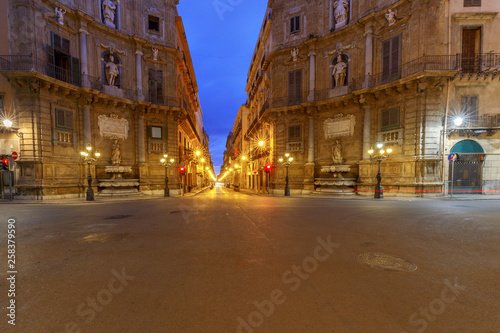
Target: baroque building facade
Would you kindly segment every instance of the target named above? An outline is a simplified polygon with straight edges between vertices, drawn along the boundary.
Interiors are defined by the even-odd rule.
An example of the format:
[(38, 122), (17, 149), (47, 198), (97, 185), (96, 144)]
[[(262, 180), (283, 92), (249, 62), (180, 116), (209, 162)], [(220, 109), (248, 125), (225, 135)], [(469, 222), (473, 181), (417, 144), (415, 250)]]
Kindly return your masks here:
[[(3, 155), (17, 149), (19, 158), (14, 165), (16, 191), (23, 197), (63, 197), (83, 195), (86, 184), (86, 168), (79, 153), (89, 146), (102, 155), (91, 167), (95, 190), (102, 194), (161, 193), (165, 186), (165, 169), (160, 162), (165, 154), (175, 162), (168, 170), (170, 192), (174, 195), (181, 195), (181, 182), (187, 190), (208, 184), (213, 168), (208, 149), (209, 138), (204, 129), (196, 79), (182, 20), (177, 11), (177, 0), (116, 1), (112, 0), (30, 1), (15, 0), (2, 3), (8, 41), (0, 56), (0, 94), (5, 102), (1, 118), (12, 118), (13, 126), (9, 129), (3, 128), (0, 140)], [(186, 166), (187, 173), (183, 179), (179, 174), (178, 165)]]
[[(500, 3), (476, 0), (366, 0), (294, 1), (270, 0), (248, 73), (245, 128), (243, 135), (246, 146), (241, 153), (249, 158), (242, 165), (242, 182), (245, 187), (264, 192), (266, 188), (264, 166), (272, 163), (271, 191), (278, 194), (284, 192), (286, 168), (279, 163), (279, 158), (288, 152), (294, 159), (289, 168), (291, 192), (305, 194), (326, 193), (372, 195), (377, 183), (378, 162), (368, 152), (378, 144), (393, 152), (381, 162), (382, 182), (387, 195), (442, 195), (448, 193), (451, 184), (458, 193), (496, 193), (500, 188), (500, 132), (500, 108), (495, 93), (500, 87), (500, 37), (495, 33), (500, 27)], [(453, 166), (447, 160), (451, 152), (459, 156)]]

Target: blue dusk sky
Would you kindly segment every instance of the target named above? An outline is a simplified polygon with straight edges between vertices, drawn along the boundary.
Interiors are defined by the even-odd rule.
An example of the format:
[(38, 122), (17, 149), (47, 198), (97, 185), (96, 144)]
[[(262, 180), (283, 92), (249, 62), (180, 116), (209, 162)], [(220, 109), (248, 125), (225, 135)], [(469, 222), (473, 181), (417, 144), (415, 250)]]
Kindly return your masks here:
[(223, 160), (223, 154), (228, 133), (232, 130), (235, 118), (239, 108), (247, 99), (245, 89), (248, 71), (250, 63), (267, 7), (267, 0), (180, 0), (178, 7), (179, 14), (183, 20), (192, 57), (199, 90), (200, 101), (204, 116), (204, 126), (210, 138), (210, 150), (216, 174), (218, 176)]

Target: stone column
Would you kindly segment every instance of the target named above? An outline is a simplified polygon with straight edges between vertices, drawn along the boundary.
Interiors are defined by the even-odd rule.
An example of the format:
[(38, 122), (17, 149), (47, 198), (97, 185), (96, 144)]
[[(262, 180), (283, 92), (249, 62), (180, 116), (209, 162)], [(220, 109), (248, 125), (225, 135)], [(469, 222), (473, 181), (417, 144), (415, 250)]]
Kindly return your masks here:
[(314, 151), (315, 147), (314, 146), (314, 118), (313, 116), (309, 116), (309, 126), (308, 145), (308, 163), (314, 163), (315, 156)]
[(370, 159), (370, 155), (369, 155), (368, 151), (371, 147), (372, 143), (371, 142), (371, 110), (370, 106), (366, 105), (364, 107), (363, 105), (364, 110), (364, 114), (363, 135), (363, 159), (366, 160)]
[(309, 116), (308, 145), (308, 157), (307, 162), (304, 167), (304, 175), (305, 173), (303, 193), (308, 194), (312, 192), (315, 188), (314, 184), (315, 178), (315, 156), (314, 151), (315, 147), (314, 142), (315, 137), (314, 124), (314, 115), (311, 113)]
[(91, 145), (92, 141), (91, 140), (92, 136), (91, 135), (91, 128), (90, 109), (90, 105), (86, 104), (83, 107), (83, 124), (84, 144), (85, 146), (90, 145)]
[(136, 52), (136, 67), (137, 87), (137, 96), (138, 100), (144, 100), (143, 88), (142, 67), (142, 58), (143, 54), (142, 51), (138, 50)]
[(144, 120), (144, 116), (142, 113), (139, 115), (138, 122), (138, 139), (139, 163), (141, 164), (146, 162), (146, 157), (145, 148), (146, 150), (145, 143), (145, 133)]
[(82, 78), (82, 83), (83, 87), (85, 87), (89, 88), (90, 86), (90, 82), (87, 76), (88, 74), (88, 62), (87, 53), (88, 55), (87, 48), (87, 38), (88, 32), (83, 28), (79, 29), (80, 35), (80, 62)]
[(371, 80), (370, 75), (373, 75), (373, 31), (371, 27), (367, 27), (365, 33), (366, 40), (365, 55), (365, 80), (362, 88), (366, 88), (370, 86)]
[(333, 0), (330, 0), (329, 3), (329, 28), (330, 30), (334, 29), (334, 15)]
[(310, 52), (309, 55), (310, 62), (309, 79), (309, 92), (308, 101), (310, 102), (315, 100), (315, 69), (316, 71), (315, 57), (316, 53), (314, 52)]

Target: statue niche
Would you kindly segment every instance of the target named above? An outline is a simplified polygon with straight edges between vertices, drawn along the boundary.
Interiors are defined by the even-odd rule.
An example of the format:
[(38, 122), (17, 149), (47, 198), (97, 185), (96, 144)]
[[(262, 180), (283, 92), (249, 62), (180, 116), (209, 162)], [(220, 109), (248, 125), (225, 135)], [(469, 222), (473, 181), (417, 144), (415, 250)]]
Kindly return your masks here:
[(331, 89), (346, 86), (348, 85), (349, 63), (349, 58), (344, 54), (339, 53), (333, 58), (331, 66), (332, 67), (331, 82)]
[(119, 88), (123, 85), (121, 84), (122, 80), (122, 67), (120, 59), (116, 54), (108, 51), (105, 51), (102, 56), (102, 69), (103, 83), (104, 85), (113, 86)]
[(116, 29), (118, 25), (118, 17), (120, 0), (102, 0), (101, 2), (102, 18), (102, 22), (106, 25), (112, 28)]
[(349, 20), (350, 2), (349, 0), (335, 0), (333, 3), (333, 7), (335, 22), (335, 29), (337, 29), (348, 24)]

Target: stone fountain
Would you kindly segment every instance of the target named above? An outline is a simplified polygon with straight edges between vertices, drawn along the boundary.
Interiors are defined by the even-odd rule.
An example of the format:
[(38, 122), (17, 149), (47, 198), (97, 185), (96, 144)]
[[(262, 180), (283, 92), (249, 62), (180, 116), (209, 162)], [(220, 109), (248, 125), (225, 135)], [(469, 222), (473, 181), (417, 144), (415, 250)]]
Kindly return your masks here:
[(115, 196), (139, 194), (139, 180), (124, 178), (124, 175), (132, 173), (132, 166), (121, 166), (121, 153), (120, 140), (125, 140), (128, 135), (128, 120), (121, 118), (120, 120), (116, 115), (112, 115), (109, 117), (103, 115), (99, 116), (99, 125), (102, 136), (114, 140), (111, 153), (111, 166), (105, 166), (105, 172), (111, 175), (111, 179), (99, 179), (100, 196)]
[(354, 188), (356, 184), (356, 178), (345, 178), (343, 174), (349, 173), (351, 169), (350, 165), (343, 164), (344, 160), (342, 157), (342, 148), (341, 141), (337, 139), (332, 148), (332, 155), (333, 165), (329, 166), (323, 166), (321, 170), (322, 173), (329, 173), (333, 174), (333, 177), (325, 178), (316, 178), (315, 180), (316, 192), (338, 194), (354, 194)]

